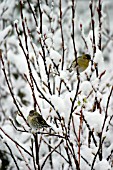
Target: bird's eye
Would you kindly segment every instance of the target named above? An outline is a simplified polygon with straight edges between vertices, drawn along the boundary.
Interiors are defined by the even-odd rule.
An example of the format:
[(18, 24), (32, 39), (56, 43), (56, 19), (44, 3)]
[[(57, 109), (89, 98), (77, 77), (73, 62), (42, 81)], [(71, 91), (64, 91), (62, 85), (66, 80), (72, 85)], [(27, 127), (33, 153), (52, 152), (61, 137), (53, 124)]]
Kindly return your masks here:
[(89, 61), (91, 58), (92, 57), (88, 54), (86, 54), (86, 57)]
[(34, 114), (34, 110), (32, 110), (29, 112), (29, 116), (33, 116)]

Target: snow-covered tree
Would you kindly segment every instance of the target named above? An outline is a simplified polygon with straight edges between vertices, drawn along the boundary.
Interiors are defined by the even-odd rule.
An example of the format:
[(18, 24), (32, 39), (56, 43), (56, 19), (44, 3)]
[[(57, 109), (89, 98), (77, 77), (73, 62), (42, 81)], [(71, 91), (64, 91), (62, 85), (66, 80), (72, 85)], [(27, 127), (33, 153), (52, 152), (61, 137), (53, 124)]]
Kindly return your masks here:
[[(112, 136), (113, 130), (113, 58), (113, 23), (112, 21), (113, 5), (111, 1), (91, 0), (87, 1), (65, 0), (26, 0), (24, 1), (6, 0), (0, 2), (0, 91), (0, 170), (8, 169), (19, 170), (37, 170), (50, 169), (59, 170), (85, 170), (109, 170), (113, 168), (113, 140)], [(30, 110), (37, 110), (43, 117), (53, 130), (49, 128), (44, 128), (34, 132), (30, 127), (27, 120)], [(84, 53), (88, 54), (92, 57), (89, 65), (85, 71), (79, 73), (78, 69), (71, 73), (67, 70), (74, 59)]]

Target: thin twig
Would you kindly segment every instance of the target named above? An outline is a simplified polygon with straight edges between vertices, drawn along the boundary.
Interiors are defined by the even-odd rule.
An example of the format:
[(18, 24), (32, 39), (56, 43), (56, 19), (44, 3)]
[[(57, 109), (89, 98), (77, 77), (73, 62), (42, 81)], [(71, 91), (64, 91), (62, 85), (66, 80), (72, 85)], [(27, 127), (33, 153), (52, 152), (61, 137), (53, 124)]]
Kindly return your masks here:
[(73, 145), (72, 141), (71, 143), (69, 138), (68, 137), (67, 140), (66, 139), (68, 147), (73, 157), (74, 163), (75, 161), (76, 169), (79, 170), (80, 170), (79, 164), (77, 159), (76, 158), (75, 151)]
[(82, 115), (82, 117), (90, 133), (94, 142), (94, 143), (97, 148), (97, 142), (94, 135), (92, 130), (91, 130), (90, 126), (87, 122), (84, 115)]
[(38, 28), (38, 24), (36, 15), (32, 8), (31, 4), (30, 4), (29, 0), (27, 0), (28, 4), (32, 14), (33, 14), (33, 15), (35, 22), (35, 23)]
[(23, 147), (16, 141), (9, 136), (0, 126), (0, 130), (13, 142), (16, 146), (19, 146), (23, 151), (24, 149), (24, 153), (25, 152), (30, 156), (32, 157), (32, 154)]
[(68, 135), (70, 132), (70, 126), (73, 112), (74, 105), (78, 94), (80, 82), (80, 78), (78, 76), (78, 79), (76, 91), (74, 98), (72, 102), (71, 110), (69, 118), (68, 127)]
[(95, 155), (94, 159), (93, 160), (92, 167), (91, 165), (91, 170), (93, 170), (94, 165), (97, 157), (99, 155), (100, 162), (102, 159), (102, 145), (105, 138), (102, 139), (103, 132), (105, 125), (108, 115), (107, 112), (108, 112), (108, 108), (111, 97), (113, 90), (113, 85), (110, 92), (110, 93), (108, 97), (106, 108), (104, 121), (103, 124), (101, 132), (99, 136), (100, 140), (99, 141), (99, 146), (96, 154)]
[(23, 15), (23, 8), (21, 0), (20, 2), (21, 16), (22, 22), (22, 26), (25, 40), (25, 44), (27, 52), (27, 54), (25, 56), (28, 68), (29, 72), (30, 81), (32, 82), (30, 82), (31, 84), (30, 88), (31, 87), (32, 94), (34, 101), (34, 108), (36, 111), (36, 105), (37, 103), (34, 91), (34, 86), (32, 76), (32, 72), (29, 60), (29, 54), (28, 41), (28, 37), (26, 32), (25, 23)]
[(24, 132), (28, 133), (30, 131), (24, 130), (26, 129), (22, 130), (17, 128), (14, 123), (12, 119), (10, 118), (8, 118), (8, 119), (16, 130), (20, 132)]
[(41, 167), (41, 170), (42, 170), (48, 158), (59, 146), (60, 145), (62, 145), (60, 144), (64, 141), (62, 139), (60, 142), (55, 148), (54, 146), (54, 149), (50, 152), (49, 153), (46, 157)]
[(17, 147), (23, 159), (26, 164), (26, 165), (28, 168), (28, 170), (32, 170), (31, 169), (29, 165), (26, 160), (26, 159), (18, 145), (17, 146)]
[[(63, 156), (65, 155), (62, 155), (59, 151), (55, 150), (56, 154), (57, 152), (69, 165), (69, 161)], [(54, 149), (52, 146), (43, 139), (43, 141), (53, 149)]]
[(75, 18), (75, 0), (72, 0), (72, 35), (71, 35), (73, 43), (74, 51), (74, 56), (77, 64), (77, 53), (75, 43), (75, 26), (74, 22)]
[(3, 68), (2, 68), (5, 78), (7, 85), (9, 89), (11, 95), (13, 99), (13, 101), (15, 105), (17, 108), (17, 109), (19, 112), (21, 116), (27, 125), (29, 126), (25, 118), (18, 105), (13, 93), (9, 82), (7, 76), (4, 63), (2, 56), (2, 54), (0, 54), (0, 58), (2, 62)]
[(40, 19), (40, 32), (42, 35), (42, 13), (40, 5), (40, 0), (37, 0), (38, 4), (39, 11)]
[(32, 155), (33, 159), (34, 169), (37, 170), (35, 162), (35, 159), (33, 151), (33, 139), (31, 139), (31, 147)]
[(17, 170), (21, 170), (20, 169), (15, 158), (9, 145), (5, 142), (4, 142), (7, 147), (9, 150), (12, 158), (16, 166)]
[(102, 38), (101, 38), (102, 24), (102, 20), (101, 22), (102, 14), (102, 10), (101, 12), (102, 8), (101, 0), (99, 0), (98, 3), (98, 5), (97, 10), (98, 14), (99, 28), (99, 41), (98, 46), (101, 51), (101, 42)]
[(81, 133), (83, 121), (83, 117), (82, 119), (83, 115), (82, 110), (80, 112), (80, 120), (79, 129), (78, 142), (78, 158), (79, 168), (80, 166), (80, 161), (81, 155), (80, 157), (81, 153), (80, 151), (81, 143)]
[(59, 0), (59, 5), (60, 17), (59, 22), (61, 31), (62, 45), (62, 63), (61, 68), (63, 71), (64, 61), (64, 51), (65, 53), (64, 44), (64, 38), (63, 31), (62, 20), (63, 22), (62, 13), (62, 2), (63, 1)]
[(58, 111), (58, 110), (55, 109), (55, 106), (50, 102), (52, 101), (49, 101), (41, 91), (38, 86), (34, 77), (33, 76), (33, 80), (37, 90), (41, 95), (43, 98), (43, 100), (44, 98), (46, 102), (50, 104), (50, 105), (56, 112), (58, 116), (59, 120), (61, 120), (61, 117)]
[(105, 116), (102, 128), (102, 132), (103, 132), (105, 125), (108, 115), (108, 108), (111, 97), (113, 91), (113, 87), (112, 85), (109, 96), (108, 97), (106, 108), (105, 112)]
[(90, 6), (91, 16), (91, 21), (93, 34), (93, 58), (95, 53), (96, 53), (96, 49), (95, 38), (95, 24), (93, 10), (93, 0), (91, 0), (90, 3), (89, 8)]
[(33, 133), (35, 143), (35, 147), (36, 159), (36, 163), (38, 166), (38, 170), (40, 170), (39, 157), (39, 152), (38, 139), (38, 134), (36, 132), (34, 135)]

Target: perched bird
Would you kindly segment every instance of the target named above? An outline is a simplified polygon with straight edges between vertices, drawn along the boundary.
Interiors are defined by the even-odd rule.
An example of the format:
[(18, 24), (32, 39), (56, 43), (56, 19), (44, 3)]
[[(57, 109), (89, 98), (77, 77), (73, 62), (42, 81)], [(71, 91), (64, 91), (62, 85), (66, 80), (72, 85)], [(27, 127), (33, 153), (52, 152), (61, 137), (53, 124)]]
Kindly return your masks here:
[(77, 59), (77, 63), (76, 60), (73, 61), (71, 65), (67, 70), (69, 70), (69, 72), (73, 72), (72, 71), (76, 70), (77, 66), (78, 68), (79, 73), (84, 71), (88, 66), (90, 61), (91, 61), (91, 56), (88, 54), (82, 54), (82, 56), (79, 56)]
[(46, 122), (43, 118), (37, 111), (33, 110), (32, 109), (29, 113), (28, 118), (27, 116), (27, 121), (30, 126), (33, 130), (37, 130), (45, 127), (47, 128), (50, 127), (51, 128)]

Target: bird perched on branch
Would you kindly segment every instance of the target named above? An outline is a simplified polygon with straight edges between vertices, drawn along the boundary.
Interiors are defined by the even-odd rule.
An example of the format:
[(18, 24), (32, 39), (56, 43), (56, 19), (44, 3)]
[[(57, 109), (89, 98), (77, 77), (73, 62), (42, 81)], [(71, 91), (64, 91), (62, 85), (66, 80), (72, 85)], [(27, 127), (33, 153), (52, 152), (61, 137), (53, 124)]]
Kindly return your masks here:
[(79, 56), (77, 59), (77, 63), (76, 60), (73, 61), (71, 65), (67, 70), (69, 70), (69, 72), (71, 72), (77, 69), (78, 66), (78, 69), (79, 73), (84, 71), (88, 66), (90, 61), (91, 61), (91, 56), (88, 54), (82, 54), (82, 56)]
[(43, 118), (42, 115), (40, 115), (37, 111), (33, 110), (32, 109), (29, 113), (28, 118), (27, 116), (27, 121), (31, 128), (36, 131), (37, 130), (38, 130), (45, 127), (45, 128), (49, 128), (47, 127), (51, 128), (51, 126), (49, 126)]

